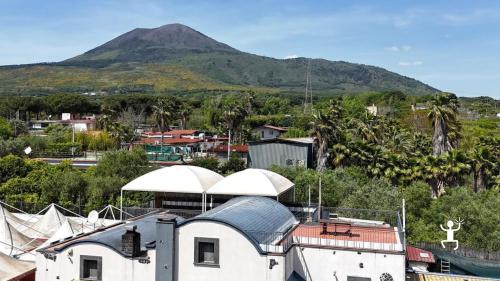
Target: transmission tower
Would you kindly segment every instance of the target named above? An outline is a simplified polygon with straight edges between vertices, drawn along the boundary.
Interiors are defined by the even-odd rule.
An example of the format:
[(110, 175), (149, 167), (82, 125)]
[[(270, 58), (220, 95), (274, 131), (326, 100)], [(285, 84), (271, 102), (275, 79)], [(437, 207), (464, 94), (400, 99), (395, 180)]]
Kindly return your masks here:
[(310, 114), (312, 111), (312, 107), (313, 99), (312, 94), (311, 69), (311, 59), (308, 59), (306, 71), (306, 84), (305, 88), (304, 105), (304, 114)]

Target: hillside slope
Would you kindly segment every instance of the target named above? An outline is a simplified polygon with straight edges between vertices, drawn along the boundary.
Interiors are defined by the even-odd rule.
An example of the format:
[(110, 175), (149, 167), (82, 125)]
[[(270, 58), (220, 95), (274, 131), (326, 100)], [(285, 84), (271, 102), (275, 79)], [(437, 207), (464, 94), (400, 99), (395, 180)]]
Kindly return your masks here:
[[(137, 28), (83, 54), (55, 64), (47, 64), (40, 66), (0, 67), (0, 93), (16, 91), (47, 91), (51, 92), (64, 90), (77, 92), (81, 89), (102, 90), (119, 88), (125, 91), (138, 83), (139, 89), (157, 92), (169, 90), (230, 88), (255, 87), (276, 88), (280, 90), (303, 91), (308, 59), (302, 58), (283, 60), (245, 53), (217, 41), (195, 30), (180, 24), (171, 24), (150, 29)], [(410, 94), (430, 94), (437, 90), (417, 80), (394, 73), (378, 67), (345, 62), (314, 59), (311, 63), (312, 86), (314, 90), (329, 93), (355, 93), (369, 91), (382, 91), (397, 90)], [(181, 78), (187, 75), (189, 79)]]

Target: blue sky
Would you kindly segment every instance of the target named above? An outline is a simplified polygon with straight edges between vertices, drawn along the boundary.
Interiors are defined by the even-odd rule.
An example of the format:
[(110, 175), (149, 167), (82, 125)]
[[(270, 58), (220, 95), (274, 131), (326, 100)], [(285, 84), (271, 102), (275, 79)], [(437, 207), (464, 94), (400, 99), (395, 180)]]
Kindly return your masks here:
[(29, 63), (62, 60), (79, 54), (136, 27), (155, 27), (176, 22), (187, 25), (213, 38), (243, 51), (279, 58), (300, 56), (338, 60), (374, 65), (420, 80), (442, 90), (454, 92), (461, 96), (475, 96), (486, 95), (500, 98), (500, 1), (423, 0), (415, 1), (320, 1), (259, 1), (195, 1), (121, 1), (13, 0), (0, 0), (0, 65)]

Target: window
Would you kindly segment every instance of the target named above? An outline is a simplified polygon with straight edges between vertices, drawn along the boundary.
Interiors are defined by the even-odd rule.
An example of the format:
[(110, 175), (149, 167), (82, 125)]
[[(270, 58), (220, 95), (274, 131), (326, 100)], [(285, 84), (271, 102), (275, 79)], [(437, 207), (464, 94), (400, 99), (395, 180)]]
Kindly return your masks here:
[(91, 256), (86, 256), (82, 255), (81, 257), (80, 255), (80, 279), (85, 280), (91, 280), (100, 281), (102, 277), (102, 259), (101, 257)]
[(195, 238), (194, 253), (194, 262), (196, 265), (209, 266), (219, 266), (219, 239), (209, 238)]
[(347, 281), (371, 281), (371, 278), (361, 277), (351, 276), (347, 276)]
[(388, 273), (383, 273), (380, 277), (380, 281), (392, 281), (394, 280), (392, 276)]

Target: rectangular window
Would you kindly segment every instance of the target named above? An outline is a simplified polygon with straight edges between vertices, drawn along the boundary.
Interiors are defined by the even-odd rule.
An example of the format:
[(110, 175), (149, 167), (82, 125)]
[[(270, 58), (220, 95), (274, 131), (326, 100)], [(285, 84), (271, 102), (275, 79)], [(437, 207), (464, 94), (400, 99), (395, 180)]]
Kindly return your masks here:
[(101, 257), (93, 256), (86, 256), (82, 255), (81, 257), (80, 255), (80, 279), (84, 280), (88, 280), (99, 281), (102, 279), (102, 259)]
[(195, 245), (194, 246), (194, 262), (196, 265), (217, 266), (219, 265), (219, 239), (209, 238), (200, 238), (196, 237), (194, 241)]
[(347, 281), (371, 281), (371, 278), (361, 277), (351, 276), (347, 276)]

